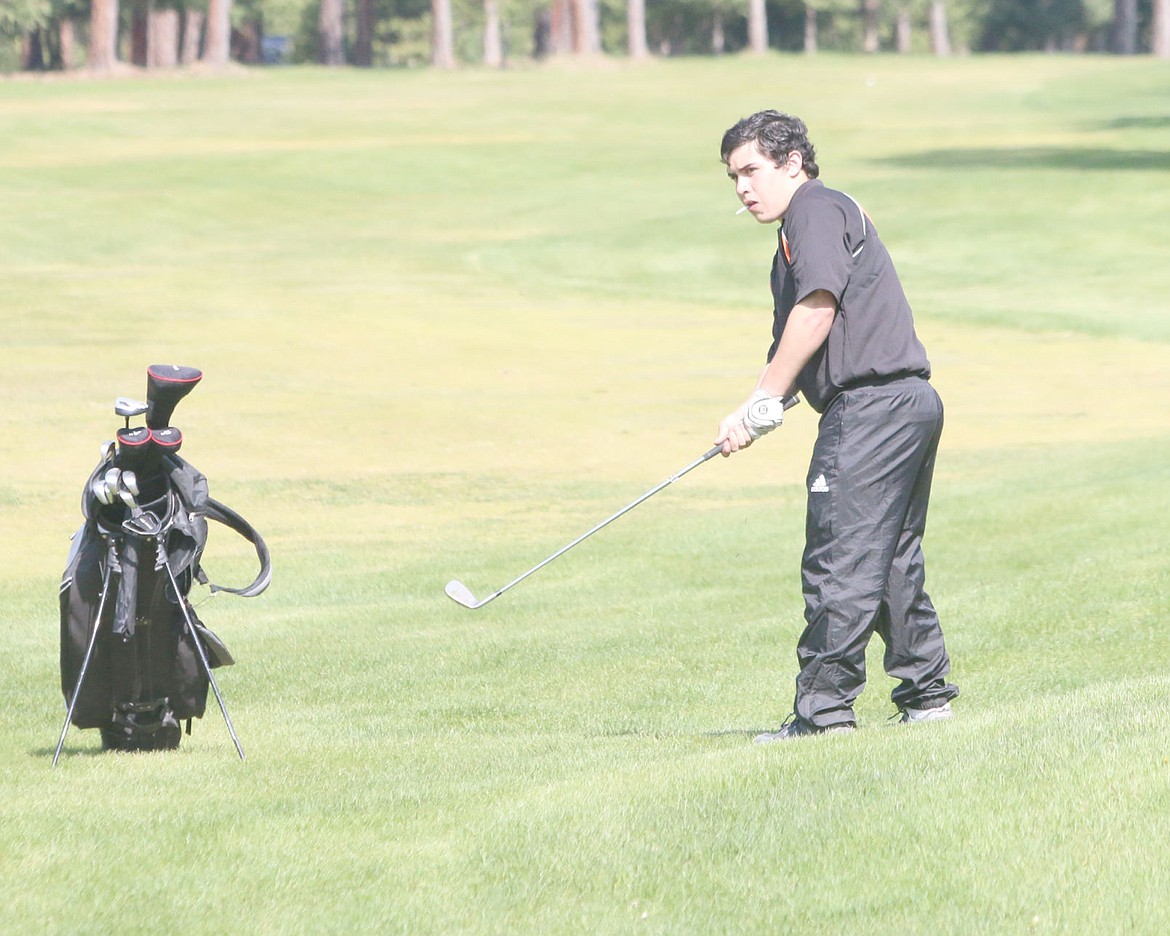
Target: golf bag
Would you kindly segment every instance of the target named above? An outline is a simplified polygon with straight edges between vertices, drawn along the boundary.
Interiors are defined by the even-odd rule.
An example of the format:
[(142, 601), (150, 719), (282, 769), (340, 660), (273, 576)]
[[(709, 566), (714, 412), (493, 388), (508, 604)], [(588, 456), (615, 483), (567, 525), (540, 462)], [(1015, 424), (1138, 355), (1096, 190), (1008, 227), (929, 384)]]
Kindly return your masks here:
[[(127, 421), (114, 442), (102, 446), (102, 457), (87, 481), (82, 498), (83, 526), (75, 533), (60, 588), (61, 637), (60, 652), (61, 686), (68, 709), (53, 762), (57, 762), (69, 726), (100, 729), (104, 750), (153, 750), (178, 748), (184, 720), (189, 734), (192, 719), (203, 717), (209, 686), (213, 690), (239, 756), (244, 756), (211, 670), (235, 662), (224, 644), (200, 621), (187, 597), (195, 580), (209, 587), (212, 594), (223, 591), (247, 597), (260, 594), (269, 584), (272, 569), (268, 550), (259, 534), (239, 515), (210, 496), (206, 478), (178, 454), (182, 441), (181, 431), (169, 425), (174, 406), (203, 376), (195, 369), (153, 364), (148, 370), (148, 402), (118, 398), (114, 410)], [(210, 520), (224, 524), (252, 542), (261, 570), (250, 586), (237, 589), (210, 584), (201, 566)], [(130, 428), (131, 417), (145, 414), (147, 426)]]

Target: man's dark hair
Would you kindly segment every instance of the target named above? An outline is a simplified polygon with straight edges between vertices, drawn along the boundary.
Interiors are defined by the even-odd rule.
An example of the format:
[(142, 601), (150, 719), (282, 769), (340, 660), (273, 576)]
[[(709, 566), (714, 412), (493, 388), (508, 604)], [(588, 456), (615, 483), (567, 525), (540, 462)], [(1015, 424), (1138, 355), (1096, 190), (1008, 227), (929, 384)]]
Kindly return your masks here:
[(819, 177), (819, 168), (815, 160), (815, 149), (808, 138), (808, 129), (804, 122), (798, 118), (773, 110), (764, 110), (742, 119), (724, 133), (721, 145), (721, 160), (726, 164), (732, 152), (745, 144), (754, 142), (762, 153), (778, 166), (787, 161), (789, 154), (795, 151), (801, 154), (804, 169), (810, 179)]

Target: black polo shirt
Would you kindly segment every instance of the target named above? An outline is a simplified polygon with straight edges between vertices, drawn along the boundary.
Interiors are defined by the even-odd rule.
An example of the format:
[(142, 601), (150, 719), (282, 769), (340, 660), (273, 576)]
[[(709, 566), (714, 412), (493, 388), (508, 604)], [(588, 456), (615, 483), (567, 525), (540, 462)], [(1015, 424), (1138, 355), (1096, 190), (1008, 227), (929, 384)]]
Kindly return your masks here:
[(766, 358), (771, 362), (793, 306), (817, 290), (827, 290), (836, 300), (837, 312), (828, 337), (797, 377), (797, 388), (816, 411), (821, 413), (842, 389), (909, 376), (930, 377), (930, 366), (924, 348), (916, 336), (910, 307), (889, 254), (860, 206), (848, 195), (826, 187), (820, 180), (810, 180), (797, 189), (779, 231), (780, 244), (772, 268), (771, 285), (774, 301), (773, 341)]

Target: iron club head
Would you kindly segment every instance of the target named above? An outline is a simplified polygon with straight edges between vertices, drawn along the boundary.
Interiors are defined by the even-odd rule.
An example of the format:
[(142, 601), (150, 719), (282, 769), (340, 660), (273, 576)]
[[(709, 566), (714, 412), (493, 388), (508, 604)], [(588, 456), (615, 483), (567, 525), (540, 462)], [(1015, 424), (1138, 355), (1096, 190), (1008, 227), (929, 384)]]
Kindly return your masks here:
[(103, 476), (93, 478), (90, 490), (94, 497), (103, 505), (111, 505), (113, 502), (113, 494), (106, 484)]
[(135, 495), (125, 484), (120, 482), (117, 487), (116, 494), (122, 501), (124, 505), (132, 511), (138, 511), (138, 506)]
[(460, 605), (471, 609), (475, 609), (487, 602), (477, 602), (474, 596), (464, 584), (457, 580), (450, 580), (445, 587), (445, 594)]

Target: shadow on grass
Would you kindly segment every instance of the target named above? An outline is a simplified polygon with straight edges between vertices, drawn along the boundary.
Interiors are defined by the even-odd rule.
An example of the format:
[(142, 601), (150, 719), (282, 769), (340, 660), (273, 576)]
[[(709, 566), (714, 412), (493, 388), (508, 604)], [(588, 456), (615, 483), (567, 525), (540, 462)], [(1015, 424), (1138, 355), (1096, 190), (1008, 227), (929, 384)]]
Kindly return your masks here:
[(715, 739), (724, 738), (742, 738), (753, 739), (758, 735), (776, 730), (776, 725), (768, 728), (740, 729), (722, 729), (707, 731), (702, 733), (702, 737)]
[(1103, 122), (1100, 126), (1105, 129), (1157, 129), (1170, 127), (1170, 114), (1165, 115), (1154, 115), (1119, 117)]
[[(101, 748), (76, 748), (66, 745), (62, 750), (58, 764), (74, 757), (97, 757), (109, 753)], [(32, 758), (43, 758), (50, 764), (55, 751), (55, 746), (31, 749), (27, 755)]]
[(1096, 171), (1170, 171), (1170, 150), (1116, 150), (1091, 148), (1041, 147), (1022, 147), (1018, 148), (974, 148), (930, 150), (880, 158), (876, 162), (908, 168), (959, 170), (966, 169), (1018, 169)]
[[(627, 728), (629, 729), (617, 729), (603, 732), (598, 736), (607, 738), (648, 737), (660, 738), (665, 737), (695, 737), (687, 732), (664, 732), (647, 729)], [(775, 730), (776, 726), (766, 728), (756, 728), (752, 729), (740, 728), (715, 729), (698, 733), (698, 737), (713, 739), (728, 738), (746, 738), (751, 739), (762, 733)]]

